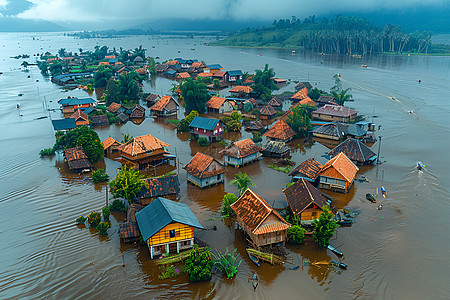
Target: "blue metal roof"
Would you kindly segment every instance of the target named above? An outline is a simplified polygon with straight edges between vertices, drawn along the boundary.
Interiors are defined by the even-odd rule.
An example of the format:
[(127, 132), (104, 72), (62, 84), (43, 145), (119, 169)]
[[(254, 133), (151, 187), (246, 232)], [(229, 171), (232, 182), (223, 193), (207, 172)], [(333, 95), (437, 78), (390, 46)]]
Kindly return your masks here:
[(206, 66), (210, 69), (219, 69), (224, 68), (219, 64), (210, 64), (212, 65), (208, 65)]
[(203, 229), (203, 227), (200, 223), (197, 218), (187, 205), (185, 204), (159, 197), (140, 211), (135, 214), (138, 225), (144, 240), (146, 241), (166, 226), (172, 223), (179, 223), (198, 228)]
[(244, 98), (240, 98), (226, 97), (227, 100), (240, 101), (244, 102), (250, 99)]
[(90, 106), (89, 107), (84, 109), (82, 107), (81, 110), (87, 115), (88, 115), (94, 111), (95, 110), (94, 107)]
[(194, 127), (202, 129), (210, 130), (214, 130), (220, 120), (216, 119), (210, 119), (202, 117), (196, 116), (189, 125), (189, 127)]
[(227, 71), (228, 75), (231, 76), (242, 76), (243, 74), (244, 73), (240, 70), (230, 70), (232, 71)]
[(74, 118), (68, 118), (66, 119), (62, 119), (52, 120), (52, 124), (54, 128), (55, 131), (66, 130), (68, 130), (76, 128), (76, 122)]
[(173, 75), (177, 73), (175, 70), (168, 70), (163, 73), (170, 75)]
[(94, 99), (90, 98), (85, 98), (81, 99), (75, 98), (67, 98), (63, 99), (60, 99), (58, 102), (59, 104), (64, 105), (77, 105), (88, 104), (92, 104), (96, 102)]
[(53, 78), (61, 80), (62, 78), (69, 77), (78, 77), (83, 76), (92, 75), (92, 73), (86, 72), (82, 73), (76, 73), (62, 74), (54, 76)]

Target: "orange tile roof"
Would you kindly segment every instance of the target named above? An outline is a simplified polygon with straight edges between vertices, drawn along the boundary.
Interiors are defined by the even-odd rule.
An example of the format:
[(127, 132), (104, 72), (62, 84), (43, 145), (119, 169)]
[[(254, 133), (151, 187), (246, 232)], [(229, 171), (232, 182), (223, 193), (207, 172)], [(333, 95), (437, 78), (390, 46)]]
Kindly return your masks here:
[(109, 62), (100, 62), (98, 66), (99, 67), (102, 65), (108, 65), (109, 66), (110, 65)]
[(200, 73), (196, 76), (203, 77), (210, 77), (214, 75), (211, 73), (207, 73), (203, 72), (201, 73)]
[(106, 149), (113, 145), (114, 143), (118, 143), (120, 145), (122, 144), (120, 143), (112, 138), (113, 137), (109, 137), (104, 141), (102, 142), (104, 149)]
[(308, 91), (306, 87), (302, 89), (297, 92), (292, 96), (289, 98), (292, 99), (301, 100), (307, 97), (308, 95)]
[(167, 104), (169, 103), (172, 98), (172, 97), (165, 95), (167, 96), (160, 97), (162, 98), (152, 106), (151, 105), (150, 110), (162, 111)]
[(191, 66), (195, 68), (199, 68), (205, 65), (204, 64), (203, 62), (193, 62)]
[(226, 71), (221, 71), (214, 73), (214, 75), (212, 76), (217, 77), (223, 77), (226, 73)]
[(315, 102), (309, 97), (306, 97), (299, 102), (300, 105), (304, 105), (307, 104), (305, 105), (315, 106)]
[(190, 78), (192, 77), (188, 74), (190, 73), (184, 72), (180, 73), (179, 72), (176, 76), (176, 78), (187, 79), (185, 78)]
[(184, 169), (189, 173), (196, 177), (201, 178), (204, 176), (202, 175), (208, 175), (204, 177), (209, 177), (211, 176), (220, 174), (225, 172), (225, 169), (223, 167), (212, 172), (209, 172), (205, 173), (205, 171), (211, 164), (214, 161), (221, 165), (219, 162), (212, 157), (203, 153), (199, 152), (197, 152), (188, 164), (184, 167), (182, 168)]
[(71, 116), (70, 118), (74, 118), (77, 122), (78, 119), (82, 119), (84, 121), (89, 121), (89, 119), (87, 115), (79, 109), (77, 109)]
[[(330, 160), (324, 165), (318, 175), (323, 175), (329, 177), (336, 177), (336, 172), (341, 175), (343, 179), (350, 183), (354, 180), (355, 176), (359, 169), (344, 153), (340, 152), (337, 156)], [(335, 171), (334, 173), (332, 169)]]
[(260, 114), (263, 115), (272, 116), (276, 114), (277, 112), (272, 106), (268, 105), (264, 106), (260, 111)]
[(174, 65), (178, 64), (178, 61), (176, 60), (170, 60), (172, 61), (167, 61), (166, 64), (169, 65)]
[(134, 71), (141, 75), (145, 75), (147, 73), (147, 69), (145, 68), (139, 68)]
[(242, 91), (243, 92), (248, 94), (249, 93), (254, 90), (251, 87), (247, 86), (236, 86), (234, 87), (228, 91), (230, 92), (234, 92), (238, 93)]
[(280, 119), (264, 134), (262, 135), (264, 136), (277, 139), (283, 140), (287, 140), (291, 138), (296, 135), (296, 134), (284, 120)]
[(258, 152), (262, 151), (262, 148), (258, 146), (249, 138), (236, 142), (234, 142), (221, 151), (219, 153), (230, 156), (240, 158), (248, 156)]
[[(236, 202), (235, 202), (230, 206), (236, 214), (247, 226), (250, 231), (256, 234), (266, 233), (280, 230), (284, 230), (290, 227), (290, 225), (268, 204), (265, 200), (250, 189), (247, 189)], [(272, 222), (261, 226), (262, 224), (272, 213), (281, 221), (277, 222)]]
[(82, 147), (74, 147), (72, 148), (68, 148), (64, 150), (64, 154), (67, 161), (77, 160), (82, 159), (87, 159), (87, 157)]
[(302, 175), (304, 175), (313, 180), (315, 179), (322, 168), (323, 166), (322, 164), (313, 158), (310, 158), (303, 162), (292, 171), (289, 174), (289, 176)]
[(170, 147), (170, 145), (154, 137), (150, 134), (146, 135), (133, 138), (126, 143), (118, 147), (122, 152), (132, 156), (144, 153), (148, 151), (152, 151), (166, 147)]
[(112, 103), (111, 103), (109, 107), (107, 109), (108, 111), (113, 113), (118, 112), (116, 111), (122, 107), (122, 105), (114, 102)]
[(215, 109), (219, 109), (223, 104), (226, 100), (225, 98), (217, 97), (218, 96), (214, 96), (206, 103), (206, 107)]
[(105, 56), (104, 60), (105, 59), (114, 59), (117, 57), (114, 55), (108, 55), (110, 56)]

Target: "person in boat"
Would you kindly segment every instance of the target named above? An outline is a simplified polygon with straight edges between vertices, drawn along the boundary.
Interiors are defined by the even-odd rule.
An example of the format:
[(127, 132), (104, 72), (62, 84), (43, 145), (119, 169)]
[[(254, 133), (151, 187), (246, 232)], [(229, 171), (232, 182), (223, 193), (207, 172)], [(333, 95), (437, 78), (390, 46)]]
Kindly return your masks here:
[(419, 171), (423, 169), (423, 165), (419, 162), (417, 164), (417, 168)]

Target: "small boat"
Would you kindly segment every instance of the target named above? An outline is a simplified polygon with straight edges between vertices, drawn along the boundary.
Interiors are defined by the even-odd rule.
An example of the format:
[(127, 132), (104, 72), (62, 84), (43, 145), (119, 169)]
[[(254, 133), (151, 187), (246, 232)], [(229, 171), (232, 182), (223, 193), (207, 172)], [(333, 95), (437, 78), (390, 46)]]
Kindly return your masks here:
[(251, 259), (253, 263), (259, 267), (260, 267), (259, 259), (252, 255), (247, 251), (248, 254), (250, 259)]
[(376, 203), (376, 199), (372, 194), (368, 193), (366, 195), (366, 199), (373, 203)]
[(362, 67), (367, 68), (369, 66), (366, 65), (362, 65)]
[(335, 266), (339, 267), (343, 269), (347, 269), (347, 265), (343, 263), (339, 262), (338, 262), (331, 260), (330, 262)]
[(417, 163), (417, 168), (419, 171), (423, 170), (424, 165), (420, 162)]
[(299, 269), (299, 266), (298, 265), (290, 268), (288, 269), (292, 270), (296, 270)]
[(337, 225), (338, 224), (342, 226), (350, 226), (355, 222), (352, 220), (341, 220), (337, 221)]
[(327, 248), (337, 255), (342, 256), (343, 256), (342, 250), (341, 252), (338, 248), (336, 248), (334, 247), (329, 244), (327, 247)]
[(254, 273), (251, 280), (252, 281), (252, 285), (254, 289), (255, 291), (257, 287), (259, 282), (259, 278), (257, 274), (255, 273)]
[(16, 108), (20, 108), (20, 104), (18, 102), (16, 105)]
[(386, 188), (385, 190), (384, 186), (381, 187), (383, 197), (386, 198)]

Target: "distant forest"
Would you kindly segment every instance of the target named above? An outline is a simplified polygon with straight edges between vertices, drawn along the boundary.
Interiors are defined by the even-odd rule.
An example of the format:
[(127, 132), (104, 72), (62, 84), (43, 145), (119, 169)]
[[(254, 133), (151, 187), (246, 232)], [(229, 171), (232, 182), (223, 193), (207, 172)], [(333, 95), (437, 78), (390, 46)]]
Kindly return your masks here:
[(274, 20), (271, 26), (259, 28), (249, 28), (240, 31), (223, 40), (214, 43), (213, 45), (251, 47), (302, 48), (321, 53), (331, 54), (370, 55), (381, 53), (443, 53), (450, 54), (448, 46), (431, 44), (432, 31), (417, 31), (409, 33), (402, 32), (400, 26), (388, 24), (383, 27), (378, 27), (368, 22), (365, 18), (357, 17), (349, 17), (338, 15), (334, 20), (325, 18), (317, 22), (314, 16), (301, 20), (297, 18)]

